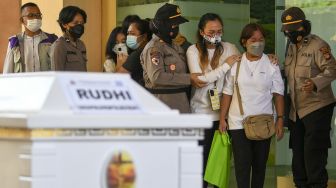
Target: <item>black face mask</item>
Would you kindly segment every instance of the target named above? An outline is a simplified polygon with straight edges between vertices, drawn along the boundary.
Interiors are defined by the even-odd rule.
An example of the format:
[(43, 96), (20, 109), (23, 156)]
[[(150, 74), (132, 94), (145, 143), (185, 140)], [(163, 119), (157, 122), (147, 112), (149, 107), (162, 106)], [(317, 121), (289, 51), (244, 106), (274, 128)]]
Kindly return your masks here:
[(171, 36), (171, 39), (175, 39), (177, 36), (179, 32), (179, 27), (178, 26), (174, 28), (170, 31), (174, 34), (169, 36)]
[(74, 26), (69, 29), (69, 32), (71, 36), (75, 39), (77, 39), (81, 37), (83, 35), (84, 31), (84, 25), (82, 24), (78, 24)]
[[(178, 26), (174, 28), (170, 28), (172, 27), (170, 26), (162, 28), (159, 29), (159, 33), (158, 33), (160, 38), (164, 41), (170, 44), (172, 44), (172, 40), (176, 38), (179, 32), (179, 28)], [(172, 32), (172, 36), (171, 34)]]
[(299, 43), (304, 37), (308, 35), (308, 33), (304, 30), (302, 31), (294, 31), (288, 32), (286, 33), (285, 31), (285, 36), (287, 36), (292, 43), (295, 44)]
[[(179, 28), (178, 26), (172, 29), (172, 25), (171, 24), (167, 24), (159, 21), (154, 21), (155, 26), (158, 32), (157, 34), (160, 38), (162, 40), (169, 44), (172, 44), (172, 40), (175, 39), (179, 32)], [(171, 31), (173, 34), (174, 35), (170, 35)]]

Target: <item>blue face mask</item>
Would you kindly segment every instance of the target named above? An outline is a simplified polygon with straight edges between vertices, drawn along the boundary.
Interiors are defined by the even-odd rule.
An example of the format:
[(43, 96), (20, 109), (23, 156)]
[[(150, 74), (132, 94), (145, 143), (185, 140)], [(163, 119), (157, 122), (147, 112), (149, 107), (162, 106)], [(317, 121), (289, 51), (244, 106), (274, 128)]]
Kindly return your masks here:
[(126, 44), (130, 49), (134, 50), (138, 48), (139, 47), (139, 43), (137, 41), (138, 36), (137, 38), (137, 36), (129, 35), (127, 35)]

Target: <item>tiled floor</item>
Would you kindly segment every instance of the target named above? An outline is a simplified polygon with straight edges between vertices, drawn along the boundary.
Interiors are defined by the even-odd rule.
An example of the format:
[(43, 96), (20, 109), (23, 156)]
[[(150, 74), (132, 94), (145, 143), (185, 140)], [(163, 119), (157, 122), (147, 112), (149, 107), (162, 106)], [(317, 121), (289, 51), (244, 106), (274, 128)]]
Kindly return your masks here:
[[(282, 176), (291, 175), (291, 170), (290, 166), (268, 166), (266, 172), (266, 174), (264, 188), (276, 188), (276, 177), (278, 176)], [(230, 180), (230, 184), (229, 188), (237, 188), (234, 171), (234, 167), (231, 172)], [(336, 180), (336, 170), (329, 170), (329, 178), (335, 180)]]

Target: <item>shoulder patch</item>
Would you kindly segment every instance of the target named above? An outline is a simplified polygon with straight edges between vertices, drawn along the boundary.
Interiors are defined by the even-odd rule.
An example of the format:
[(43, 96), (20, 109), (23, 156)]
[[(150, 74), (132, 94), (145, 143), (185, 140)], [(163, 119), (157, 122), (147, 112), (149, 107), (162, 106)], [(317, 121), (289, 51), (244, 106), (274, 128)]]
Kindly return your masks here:
[(10, 46), (11, 49), (15, 47), (19, 46), (19, 40), (17, 36), (13, 36), (9, 38), (9, 42)]
[(320, 51), (321, 52), (322, 52), (325, 59), (327, 60), (331, 59), (332, 55), (331, 54), (331, 50), (329, 46), (325, 46), (319, 49)]
[(159, 64), (160, 54), (160, 53), (156, 48), (152, 48), (150, 52), (150, 57), (151, 61), (154, 65), (158, 65)]

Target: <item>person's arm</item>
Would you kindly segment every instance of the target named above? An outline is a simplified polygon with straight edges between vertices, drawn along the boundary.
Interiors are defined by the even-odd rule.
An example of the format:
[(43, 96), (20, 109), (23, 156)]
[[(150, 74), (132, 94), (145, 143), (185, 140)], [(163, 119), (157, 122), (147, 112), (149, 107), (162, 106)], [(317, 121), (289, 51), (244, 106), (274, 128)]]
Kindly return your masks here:
[(232, 99), (232, 95), (229, 95), (223, 94), (222, 101), (221, 99), (220, 116), (220, 120), (219, 131), (222, 133), (227, 131), (228, 127), (226, 120)]
[(279, 64), (279, 62), (278, 57), (274, 54), (267, 54), (268, 58), (269, 58), (271, 63), (277, 65)]
[[(319, 68), (321, 72), (315, 77), (310, 79), (306, 80), (307, 86), (304, 86), (303, 90), (306, 91), (312, 90), (316, 89), (317, 92), (325, 88), (326, 87), (330, 86), (331, 82), (336, 79), (336, 62), (334, 57), (331, 52), (329, 45), (327, 43), (323, 42), (320, 46), (319, 50), (315, 51), (314, 59), (318, 68)], [(311, 81), (313, 85), (313, 87), (309, 87), (309, 82)]]
[(131, 73), (136, 74), (138, 72), (142, 72), (142, 67), (140, 61), (140, 56), (141, 52), (137, 50), (131, 53), (123, 64), (118, 70), (118, 73)]
[(277, 140), (281, 140), (283, 138), (284, 132), (283, 125), (284, 127), (284, 99), (283, 95), (277, 94), (278, 93), (273, 93), (274, 100), (276, 112), (277, 112), (276, 125), (276, 132)]
[(125, 73), (129, 74), (130, 72), (122, 66), (120, 66), (117, 70), (116, 72), (119, 73)]
[(281, 75), (280, 69), (278, 65), (273, 65), (271, 66), (275, 69), (274, 70), (272, 77), (272, 85), (271, 92), (273, 95), (274, 99), (274, 103), (277, 116), (276, 121), (276, 132), (277, 140), (281, 140), (284, 134), (284, 128), (283, 130), (284, 122), (284, 83), (282, 78)]
[(200, 79), (208, 82), (212, 83), (216, 81), (226, 75), (227, 72), (231, 69), (232, 65), (239, 61), (240, 61), (240, 55), (232, 55), (223, 61), (225, 62), (225, 63), (219, 66), (215, 69), (205, 73), (203, 77), (200, 77)]
[(9, 42), (6, 55), (3, 68), (3, 74), (12, 73), (14, 72), (14, 65), (13, 61), (14, 63), (13, 58), (14, 58), (13, 55), (12, 51), (10, 47), (10, 43)]
[(104, 67), (105, 72), (109, 72), (113, 73), (116, 72), (116, 63), (112, 60), (114, 59), (106, 59), (103, 65)]
[(226, 131), (228, 128), (227, 121), (226, 123), (226, 118), (228, 114), (230, 108), (230, 104), (231, 104), (234, 86), (234, 78), (231, 74), (231, 72), (229, 72), (225, 77), (225, 83), (223, 89), (223, 96), (221, 100), (220, 115), (220, 119), (219, 130), (221, 133), (226, 132)]
[(52, 63), (55, 67), (55, 70), (58, 71), (64, 71), (65, 69), (65, 64), (67, 60), (66, 55), (67, 55), (66, 50), (64, 45), (62, 45), (61, 41), (57, 41), (52, 45), (51, 54), (51, 65)]
[(190, 73), (202, 73), (201, 67), (200, 66), (198, 50), (196, 49), (194, 45), (190, 47), (189, 47), (186, 54), (187, 58), (187, 62)]
[(119, 73), (128, 73), (130, 72), (123, 67), (123, 66), (127, 61), (128, 58), (129, 60), (129, 56), (126, 54), (122, 53), (118, 53), (117, 56), (116, 72)]
[(48, 49), (47, 54), (49, 59), (50, 67), (49, 66), (50, 70), (51, 71), (55, 71), (55, 65), (51, 60), (51, 55), (53, 52), (53, 44), (55, 44), (56, 40), (57, 42), (58, 36), (54, 34), (49, 34), (45, 33), (48, 37), (48, 42), (50, 43), (50, 47)]
[(195, 84), (195, 82), (200, 82), (197, 80), (197, 76), (194, 76), (190, 74), (184, 73), (175, 73), (165, 72), (164, 68), (163, 55), (157, 48), (153, 47), (149, 48), (145, 58), (145, 68), (149, 78), (153, 85), (172, 86), (186, 86), (191, 84)]
[(49, 48), (47, 53), (49, 58), (50, 66), (50, 71), (55, 71), (55, 65), (53, 61), (51, 60), (53, 51), (53, 47), (51, 45), (50, 48)]
[[(231, 50), (232, 51), (232, 55), (225, 59), (221, 57), (219, 61), (222, 62), (226, 62), (219, 66), (215, 69), (205, 73), (201, 76), (198, 77), (205, 82), (210, 83), (212, 83), (223, 77), (235, 62), (241, 60), (239, 59), (240, 55), (240, 54), (238, 50), (234, 45)], [(189, 69), (191, 73), (202, 73), (201, 67), (200, 66), (199, 53), (197, 49), (193, 47), (193, 49), (189, 48), (187, 52), (188, 63)]]

